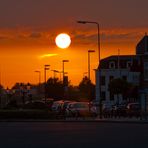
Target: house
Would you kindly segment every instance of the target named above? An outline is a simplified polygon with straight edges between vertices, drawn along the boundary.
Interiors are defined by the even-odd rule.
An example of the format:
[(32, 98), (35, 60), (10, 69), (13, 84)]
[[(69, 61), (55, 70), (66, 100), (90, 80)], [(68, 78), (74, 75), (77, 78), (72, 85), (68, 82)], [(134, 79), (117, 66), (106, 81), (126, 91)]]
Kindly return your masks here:
[[(100, 98), (105, 103), (115, 104), (117, 101), (117, 95), (112, 95), (109, 90), (108, 88), (110, 81), (116, 78), (120, 78), (124, 79), (133, 84), (133, 85), (138, 87), (138, 96), (140, 99), (144, 92), (145, 97), (147, 97), (148, 91), (147, 92), (148, 88), (148, 36), (146, 35), (145, 35), (136, 46), (136, 54), (134, 55), (115, 55), (107, 57), (101, 60), (99, 65), (96, 71), (96, 101), (100, 101)], [(118, 99), (119, 103), (122, 103), (125, 99), (127, 100), (128, 98), (124, 98), (121, 94)], [(134, 99), (129, 101), (139, 101), (137, 100), (133, 100), (136, 98), (132, 98)]]

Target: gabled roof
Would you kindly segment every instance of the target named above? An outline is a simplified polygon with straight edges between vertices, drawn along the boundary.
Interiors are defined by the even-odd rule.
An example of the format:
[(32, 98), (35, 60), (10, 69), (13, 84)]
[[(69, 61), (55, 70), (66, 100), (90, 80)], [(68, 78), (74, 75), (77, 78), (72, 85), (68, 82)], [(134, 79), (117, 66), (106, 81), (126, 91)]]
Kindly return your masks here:
[(148, 52), (148, 38), (147, 33), (139, 42), (136, 47), (136, 54), (145, 54), (143, 53)]

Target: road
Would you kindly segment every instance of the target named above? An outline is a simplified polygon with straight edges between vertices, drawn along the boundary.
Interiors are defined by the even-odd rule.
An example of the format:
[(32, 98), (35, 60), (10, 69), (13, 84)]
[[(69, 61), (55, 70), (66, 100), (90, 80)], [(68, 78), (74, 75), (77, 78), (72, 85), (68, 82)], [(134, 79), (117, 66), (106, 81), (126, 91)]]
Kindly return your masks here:
[(57, 148), (112, 148), (148, 148), (148, 124), (143, 124), (119, 123), (87, 122), (0, 122), (0, 148)]

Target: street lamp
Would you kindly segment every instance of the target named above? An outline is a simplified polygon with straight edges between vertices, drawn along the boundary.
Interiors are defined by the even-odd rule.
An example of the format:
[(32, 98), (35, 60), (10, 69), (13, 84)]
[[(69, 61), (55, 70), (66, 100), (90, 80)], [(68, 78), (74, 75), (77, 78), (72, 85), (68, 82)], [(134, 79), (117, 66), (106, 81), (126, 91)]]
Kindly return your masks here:
[(36, 70), (35, 72), (39, 74), (39, 79), (38, 90), (39, 96), (41, 92), (41, 85), (40, 87), (41, 81), (41, 71)]
[(45, 83), (44, 88), (45, 93), (44, 91), (45, 95), (44, 93), (45, 97), (45, 104), (46, 102), (46, 92), (47, 94), (46, 89), (46, 70), (49, 70), (49, 66), (51, 65), (44, 65), (44, 79)]
[(88, 78), (90, 81), (90, 53), (96, 52), (93, 50), (88, 50)]
[[(90, 21), (77, 21), (77, 23), (86, 24), (93, 24), (97, 25), (97, 29), (98, 33), (97, 32), (98, 40), (98, 60), (99, 64), (98, 65), (100, 64), (100, 59), (101, 61), (100, 56), (100, 27), (98, 22)], [(100, 118), (102, 118), (102, 106), (101, 91), (101, 69), (100, 67), (99, 74), (99, 93), (100, 99), (98, 98), (96, 98), (96, 101), (100, 101), (100, 104), (99, 102), (100, 106)]]
[(54, 81), (56, 77), (56, 73), (59, 73), (59, 71), (57, 70), (50, 70), (53, 71), (53, 75)]
[(63, 74), (63, 85), (64, 83), (64, 78), (65, 74), (64, 69), (64, 64), (65, 62), (69, 62), (69, 60), (63, 60), (62, 63), (63, 63), (62, 66), (63, 72), (62, 70)]
[(34, 71), (39, 74), (39, 86), (41, 83), (41, 71), (40, 71), (36, 70), (38, 71)]
[(88, 21), (77, 21), (77, 23), (86, 24), (96, 24), (97, 26), (98, 34), (97, 32), (98, 40), (98, 61), (100, 65), (100, 27), (98, 22)]
[(64, 60), (62, 61), (63, 63), (62, 67), (63, 65), (63, 72), (62, 70), (63, 74), (63, 81), (64, 93), (63, 97), (66, 98), (68, 98), (68, 77), (65, 77), (65, 73), (66, 74), (64, 70), (64, 64), (65, 62), (69, 62), (69, 60)]

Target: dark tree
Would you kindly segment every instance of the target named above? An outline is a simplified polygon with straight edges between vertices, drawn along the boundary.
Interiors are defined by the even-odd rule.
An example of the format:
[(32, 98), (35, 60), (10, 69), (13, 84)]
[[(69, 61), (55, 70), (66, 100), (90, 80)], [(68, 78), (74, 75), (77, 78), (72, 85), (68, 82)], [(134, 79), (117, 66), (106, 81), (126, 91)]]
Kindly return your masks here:
[(117, 103), (119, 103), (119, 93), (120, 94), (123, 96), (125, 96), (125, 95), (127, 92), (132, 86), (132, 84), (123, 79), (119, 78), (115, 79), (113, 79), (109, 84), (109, 88), (108, 86), (110, 93), (111, 91), (111, 94), (115, 95), (116, 93), (117, 97), (117, 101), (118, 101)]
[(58, 78), (49, 78), (46, 85), (47, 95), (47, 97), (57, 99), (63, 99), (64, 92), (64, 88), (62, 80), (61, 82)]
[(79, 89), (81, 93), (82, 93), (84, 97), (91, 101), (91, 100), (95, 99), (95, 85), (90, 81), (92, 80), (90, 80), (86, 77), (84, 77), (80, 83), (79, 85)]

